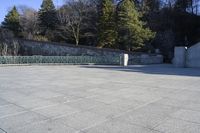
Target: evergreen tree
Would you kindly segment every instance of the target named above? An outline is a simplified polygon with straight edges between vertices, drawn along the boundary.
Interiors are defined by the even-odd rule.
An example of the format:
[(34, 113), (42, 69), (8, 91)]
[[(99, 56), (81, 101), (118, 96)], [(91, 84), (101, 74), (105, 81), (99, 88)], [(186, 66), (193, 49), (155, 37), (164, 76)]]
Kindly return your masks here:
[(20, 16), (15, 6), (14, 6), (11, 11), (9, 11), (7, 15), (5, 17), (4, 21), (2, 23), (2, 27), (10, 30), (14, 33), (15, 36), (19, 36), (20, 28)]
[(54, 30), (58, 20), (57, 18), (56, 11), (55, 7), (52, 0), (43, 0), (41, 7), (41, 8), (38, 13), (39, 17), (39, 25), (41, 29), (43, 34), (44, 34), (49, 30)]
[(136, 9), (135, 5), (134, 4), (131, 0), (124, 0), (120, 2), (117, 7), (117, 18), (118, 36), (118, 43), (121, 49), (130, 50), (134, 50), (142, 47), (143, 45), (144, 47), (144, 42), (154, 37), (154, 33), (149, 30), (151, 29), (145, 28), (144, 21), (143, 23), (140, 19), (141, 15), (140, 14)]
[(99, 47), (101, 47), (114, 48), (115, 46), (116, 37), (117, 33), (116, 34), (115, 17), (115, 9), (113, 4), (113, 0), (102, 0), (100, 5), (99, 14), (99, 27), (98, 42)]

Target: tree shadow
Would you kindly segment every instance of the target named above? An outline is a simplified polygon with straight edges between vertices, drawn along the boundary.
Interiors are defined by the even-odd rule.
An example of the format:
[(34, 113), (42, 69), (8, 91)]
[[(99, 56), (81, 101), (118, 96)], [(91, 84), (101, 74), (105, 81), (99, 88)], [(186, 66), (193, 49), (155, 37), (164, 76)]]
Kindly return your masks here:
[(87, 68), (93, 68), (109, 70), (121, 71), (128, 72), (138, 72), (148, 74), (166, 75), (172, 75), (183, 76), (187, 76), (200, 77), (200, 68), (177, 68), (170, 64), (161, 64), (159, 65), (134, 65), (126, 67), (118, 66), (110, 66), (100, 65), (82, 66), (80, 67)]

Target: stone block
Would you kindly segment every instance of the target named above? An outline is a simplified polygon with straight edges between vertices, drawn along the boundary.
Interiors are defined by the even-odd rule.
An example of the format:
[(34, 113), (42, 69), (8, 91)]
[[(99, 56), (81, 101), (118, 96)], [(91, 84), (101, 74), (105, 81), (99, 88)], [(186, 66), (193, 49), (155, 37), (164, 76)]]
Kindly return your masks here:
[(173, 63), (175, 67), (185, 67), (186, 63), (186, 47), (175, 47), (174, 52), (175, 50), (174, 55)]
[(186, 66), (189, 67), (193, 67), (200, 68), (200, 43), (197, 44), (191, 47), (187, 50), (186, 62)]

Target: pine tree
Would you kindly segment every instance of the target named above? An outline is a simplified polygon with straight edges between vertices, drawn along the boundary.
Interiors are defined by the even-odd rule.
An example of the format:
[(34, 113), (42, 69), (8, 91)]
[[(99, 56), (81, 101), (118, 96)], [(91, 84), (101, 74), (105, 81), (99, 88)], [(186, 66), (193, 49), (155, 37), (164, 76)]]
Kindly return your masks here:
[(4, 21), (2, 23), (2, 27), (12, 31), (16, 37), (19, 36), (20, 30), (20, 16), (15, 6), (14, 6), (11, 11), (9, 11), (7, 15), (5, 17)]
[(43, 34), (44, 34), (49, 30), (54, 30), (57, 23), (58, 18), (57, 20), (56, 10), (52, 0), (43, 0), (41, 7), (41, 8), (38, 13), (39, 15), (39, 25), (41, 29)]
[(130, 50), (134, 50), (142, 47), (143, 45), (144, 47), (144, 42), (149, 40), (150, 39), (154, 36), (154, 33), (150, 31), (150, 29), (149, 28), (145, 28), (144, 21), (143, 23), (140, 19), (141, 15), (140, 14), (136, 9), (135, 5), (134, 4), (131, 0), (124, 0), (120, 2), (117, 7), (117, 18), (118, 36), (118, 43), (121, 49)]
[(113, 1), (114, 0), (102, 0), (100, 5), (99, 18), (99, 30), (98, 39), (99, 47), (115, 48), (116, 36), (117, 35), (116, 33), (115, 16)]

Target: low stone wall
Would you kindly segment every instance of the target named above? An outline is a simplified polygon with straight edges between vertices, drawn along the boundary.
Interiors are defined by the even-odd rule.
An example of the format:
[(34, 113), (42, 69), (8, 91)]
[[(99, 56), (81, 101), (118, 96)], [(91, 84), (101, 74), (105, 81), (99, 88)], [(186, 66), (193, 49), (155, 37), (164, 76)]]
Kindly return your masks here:
[(100, 48), (85, 46), (77, 46), (70, 44), (63, 43), (47, 42), (34, 41), (26, 40), (20, 40), (19, 42), (21, 46), (21, 50), (20, 50), (23, 56), (41, 55), (44, 56), (112, 56), (116, 56), (120, 57), (121, 54), (128, 54), (130, 58), (132, 61), (129, 62), (129, 65), (136, 64), (159, 64), (163, 63), (163, 56), (161, 55), (152, 54), (140, 53), (131, 52), (120, 50), (108, 49), (104, 48)]
[(144, 65), (153, 64), (162, 64), (163, 62), (163, 56), (161, 55), (159, 55), (145, 54), (144, 53), (140, 55), (129, 55), (129, 60), (128, 64), (131, 65), (135, 65), (140, 64)]
[(163, 63), (163, 56), (161, 55), (147, 55), (143, 54), (142, 56), (141, 54), (141, 62), (139, 63), (144, 64), (159, 64)]

